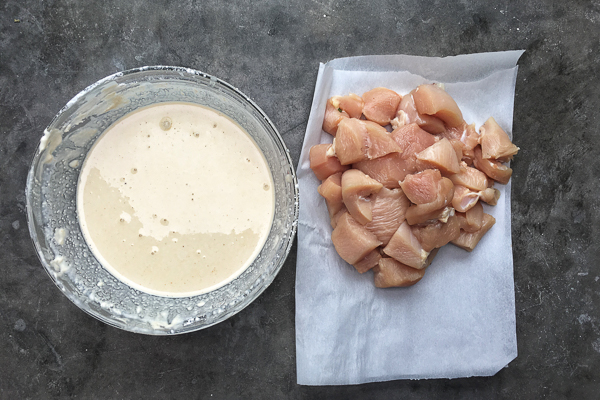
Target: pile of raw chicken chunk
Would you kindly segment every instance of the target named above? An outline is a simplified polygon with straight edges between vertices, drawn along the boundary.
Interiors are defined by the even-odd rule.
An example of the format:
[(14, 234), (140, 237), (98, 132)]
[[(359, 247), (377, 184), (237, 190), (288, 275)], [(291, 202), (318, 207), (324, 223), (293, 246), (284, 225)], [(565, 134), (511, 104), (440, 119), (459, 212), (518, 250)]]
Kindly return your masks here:
[(483, 236), (495, 224), (495, 219), (484, 211), (480, 201), (496, 206), (500, 193), (493, 185), (495, 181), (506, 185), (513, 172), (506, 164), (519, 150), (491, 116), (476, 132), (474, 124), (467, 125), (455, 100), (439, 84), (425, 84), (402, 96), (388, 88), (375, 88), (361, 95), (334, 96), (327, 101), (323, 129), (334, 137), (332, 144), (320, 144), (310, 148), (310, 167), (321, 182), (318, 191), (325, 199), (333, 229), (331, 236), (333, 244), (340, 257), (362, 273), (372, 269), (376, 287), (411, 286), (421, 279), (441, 246), (451, 243), (471, 252)]

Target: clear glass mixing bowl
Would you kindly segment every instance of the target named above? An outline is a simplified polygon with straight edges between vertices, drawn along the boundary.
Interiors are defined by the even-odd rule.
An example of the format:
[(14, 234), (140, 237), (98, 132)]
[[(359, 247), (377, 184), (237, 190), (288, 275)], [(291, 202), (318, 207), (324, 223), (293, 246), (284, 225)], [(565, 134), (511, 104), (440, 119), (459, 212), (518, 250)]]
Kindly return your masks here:
[[(296, 230), (298, 214), (298, 189), (296, 176), (289, 153), (274, 125), (260, 108), (244, 94), (222, 80), (198, 71), (177, 67), (154, 66), (130, 70), (109, 76), (88, 87), (76, 96), (61, 110), (48, 127), (33, 160), (28, 176), (26, 191), (28, 223), (31, 236), (39, 257), (48, 274), (63, 293), (80, 308), (94, 317), (110, 325), (133, 332), (156, 335), (180, 334), (205, 328), (222, 321), (242, 310), (266, 289), (281, 268), (291, 248)], [(132, 288), (112, 276), (95, 258), (83, 237), (77, 217), (76, 198), (79, 173), (88, 151), (104, 130), (126, 114), (152, 104), (175, 101), (195, 103), (212, 108), (226, 115), (245, 129), (260, 147), (269, 165), (275, 187), (275, 212), (270, 234), (261, 252), (248, 269), (231, 282), (211, 292), (191, 297), (164, 297), (152, 295)]]

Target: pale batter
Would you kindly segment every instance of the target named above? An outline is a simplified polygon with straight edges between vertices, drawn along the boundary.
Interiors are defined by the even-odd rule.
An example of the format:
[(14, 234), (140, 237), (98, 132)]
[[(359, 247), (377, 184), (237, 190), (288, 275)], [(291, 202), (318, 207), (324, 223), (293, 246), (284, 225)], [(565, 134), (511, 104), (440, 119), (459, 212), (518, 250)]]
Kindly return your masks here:
[(80, 173), (77, 197), (77, 208), (82, 231), (93, 253), (105, 268), (122, 281), (139, 290), (163, 296), (185, 296), (213, 290), (240, 275), (258, 255), (269, 233), (274, 213), (274, 194), (271, 174), (263, 154), (248, 134), (233, 121), (211, 109), (188, 103), (162, 103), (141, 109), (120, 119), (101, 136), (88, 155)]

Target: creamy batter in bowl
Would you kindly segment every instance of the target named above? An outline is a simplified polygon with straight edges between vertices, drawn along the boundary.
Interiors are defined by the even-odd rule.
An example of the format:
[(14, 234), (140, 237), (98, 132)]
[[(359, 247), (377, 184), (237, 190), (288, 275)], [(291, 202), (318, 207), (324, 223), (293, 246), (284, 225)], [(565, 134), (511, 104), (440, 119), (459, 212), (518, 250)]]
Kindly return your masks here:
[[(41, 261), (49, 275), (68, 298), (89, 314), (111, 325), (134, 332), (159, 335), (189, 332), (213, 325), (240, 311), (265, 290), (282, 266), (291, 247), (296, 229), (298, 210), (297, 181), (288, 151), (273, 124), (257, 105), (236, 89), (215, 77), (193, 70), (175, 67), (146, 67), (112, 75), (90, 86), (70, 101), (57, 115), (45, 132), (29, 173), (26, 192), (30, 233)], [(241, 139), (251, 144), (238, 166), (248, 165), (242, 182), (256, 182), (231, 197), (244, 197), (249, 210), (257, 202), (267, 204), (255, 213), (270, 214), (266, 225), (264, 216), (235, 226), (222, 223), (222, 216), (211, 223), (198, 212), (202, 207), (181, 213), (182, 207), (192, 207), (190, 202), (210, 199), (210, 181), (184, 188), (182, 199), (165, 196), (166, 202), (178, 202), (173, 211), (150, 208), (136, 212), (135, 194), (127, 185), (154, 185), (151, 169), (142, 167), (144, 158), (101, 163), (118, 152), (108, 145), (109, 133), (129, 119), (132, 125), (144, 123), (145, 118), (155, 130), (140, 130), (121, 146), (137, 146), (135, 152), (154, 150), (158, 146), (168, 154), (172, 138), (158, 134), (172, 135), (175, 150), (189, 149), (199, 143), (211, 143), (218, 148), (236, 146)], [(119, 250), (109, 257), (129, 254), (126, 264), (143, 257), (169, 262), (173, 271), (179, 264), (172, 262), (174, 257), (187, 258), (200, 266), (214, 265), (207, 250), (214, 245), (195, 241), (199, 236), (220, 239), (219, 246), (231, 245), (234, 250), (236, 240), (258, 246), (246, 254), (239, 267), (204, 284), (187, 285), (187, 278), (172, 286), (154, 285), (107, 267), (106, 254), (90, 237), (87, 224), (95, 218), (97, 226), (106, 226), (119, 237)], [(82, 180), (98, 193), (126, 194), (112, 197), (112, 203), (131, 200), (133, 208), (87, 215), (82, 224)], [(173, 164), (173, 180), (167, 179), (155, 190), (157, 194), (171, 193), (173, 188), (185, 186), (185, 170), (194, 169), (195, 162), (180, 164), (177, 157), (162, 161)], [(221, 134), (237, 127), (243, 136), (232, 136), (233, 142), (221, 142)], [(91, 196), (88, 209), (97, 210), (106, 203)], [(198, 158), (208, 160), (200, 169), (211, 166), (210, 151)], [(192, 126), (214, 118), (206, 129), (197, 129)], [(263, 234), (258, 234), (255, 222), (262, 219)], [(260, 169), (262, 163), (262, 174), (249, 173), (248, 168)], [(129, 252), (137, 246), (141, 249), (141, 257)], [(104, 179), (98, 180), (97, 168), (104, 169)], [(228, 232), (207, 232), (216, 226)], [(217, 259), (228, 252), (220, 252), (212, 257)], [(226, 192), (218, 203), (226, 204)], [(202, 177), (196, 170), (195, 183)], [(159, 153), (147, 153), (152, 160)], [(197, 113), (196, 119), (183, 117)]]

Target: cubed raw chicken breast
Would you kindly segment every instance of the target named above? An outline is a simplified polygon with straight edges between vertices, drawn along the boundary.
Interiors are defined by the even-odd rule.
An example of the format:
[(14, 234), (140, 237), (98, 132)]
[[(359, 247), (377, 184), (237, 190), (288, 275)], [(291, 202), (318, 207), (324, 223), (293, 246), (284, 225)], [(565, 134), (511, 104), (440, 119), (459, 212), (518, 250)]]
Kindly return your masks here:
[(427, 258), (429, 254), (428, 252), (424, 250), (418, 240), (412, 232), (410, 227), (406, 221), (401, 224), (388, 243), (383, 249), (384, 253), (402, 263), (414, 268), (420, 269), (425, 267)]
[(459, 171), (457, 174), (449, 175), (448, 178), (456, 185), (461, 185), (466, 187), (474, 191), (480, 191), (484, 190), (488, 188), (488, 179), (486, 175), (482, 172), (475, 168), (469, 167), (465, 162), (461, 162)]
[(440, 210), (439, 211), (430, 213), (428, 219), (423, 224), (434, 223), (439, 222), (446, 223), (449, 219), (451, 217), (455, 215), (455, 211), (453, 207), (451, 207), (447, 206)]
[(462, 159), (463, 155), (463, 151), (464, 145), (460, 140), (456, 139), (448, 139), (452, 146), (455, 152), (457, 160), (460, 163)]
[[(421, 85), (403, 97), (391, 90), (379, 87), (359, 95), (335, 96), (328, 100), (322, 129), (335, 136), (332, 145), (324, 144), (310, 149), (310, 163), (315, 175), (323, 181), (317, 190), (325, 200), (333, 230), (331, 237), (338, 254), (361, 274), (372, 268), (376, 287), (410, 286), (420, 280), (440, 248), (450, 242), (468, 251), (472, 251), (496, 220), (485, 212), (481, 201), (496, 206), (501, 192), (493, 187), (494, 181), (507, 184), (513, 171), (502, 163), (509, 161), (519, 150), (492, 117), (477, 132), (474, 124), (466, 124), (456, 102), (441, 86), (428, 84)], [(383, 128), (391, 123), (393, 131)]]
[(364, 225), (372, 220), (372, 209), (373, 203), (369, 197), (371, 195), (378, 192), (382, 189), (383, 185), (356, 169), (351, 169), (344, 172), (341, 179), (342, 197), (344, 203), (350, 214), (355, 220)]
[(332, 218), (331, 216), (331, 220), (330, 220), (332, 228), (335, 229), (340, 218), (343, 214), (348, 212), (346, 206), (345, 208), (345, 204)]
[(415, 123), (422, 129), (432, 134), (440, 134), (444, 132), (446, 128), (442, 120), (434, 116), (418, 113), (413, 99), (412, 91), (410, 93), (404, 96), (400, 102), (396, 116), (397, 122), (391, 121), (392, 125), (395, 129), (400, 126), (407, 125), (411, 123)]
[(331, 98), (331, 102), (333, 106), (337, 109), (347, 113), (351, 118), (355, 118), (360, 119), (362, 115), (364, 104), (363, 99), (359, 96), (352, 93), (346, 96), (335, 96)]
[(461, 125), (456, 127), (448, 128), (439, 136), (444, 137), (450, 140), (458, 140), (463, 144), (462, 148), (463, 152), (463, 156), (470, 153), (479, 143), (480, 137), (475, 128), (475, 124), (468, 124), (464, 123)]
[(474, 150), (464, 150), (463, 148), (463, 154), (462, 161), (466, 163), (469, 167), (470, 166), (474, 164), (474, 159), (475, 155), (474, 154)]
[(495, 206), (500, 196), (500, 192), (498, 189), (489, 187), (491, 188), (487, 188), (484, 190), (479, 192), (480, 199), (490, 205)]
[(399, 94), (392, 90), (383, 87), (379, 87), (366, 92), (361, 96), (364, 101), (363, 114), (369, 120), (377, 123), (382, 126), (388, 125), (395, 116), (400, 102), (403, 98)]
[(454, 194), (454, 184), (447, 178), (443, 177), (440, 181), (438, 193), (434, 201), (429, 203), (412, 205), (410, 206), (405, 215), (408, 224), (413, 225), (427, 223), (442, 218), (446, 218), (450, 216), (454, 210), (450, 210), (452, 201)]
[(460, 127), (464, 122), (462, 114), (457, 104), (451, 96), (437, 85), (433, 84), (425, 84), (417, 87), (413, 92), (413, 96), (416, 108), (419, 113), (429, 115), (433, 115), (443, 121), (449, 127)]
[(309, 154), (310, 163), (310, 167), (313, 171), (316, 177), (320, 180), (324, 180), (336, 173), (344, 171), (349, 169), (349, 166), (345, 166), (341, 165), (337, 157), (328, 155), (327, 153), (332, 144), (319, 144), (311, 147)]
[(483, 159), (492, 159), (505, 162), (513, 158), (517, 153), (519, 149), (516, 145), (513, 144), (507, 134), (497, 123), (493, 117), (490, 117), (480, 128), (480, 141)]
[(345, 118), (348, 118), (349, 116), (346, 112), (340, 111), (332, 104), (331, 99), (329, 99), (326, 104), (326, 108), (323, 122), (322, 129), (333, 136), (336, 136), (337, 131), (339, 122)]
[(454, 185), (454, 193), (452, 201), (452, 206), (456, 211), (461, 212), (465, 212), (477, 204), (479, 197), (479, 192), (474, 192), (467, 188), (463, 186), (459, 185)]
[(457, 149), (456, 145), (459, 141), (462, 145), (462, 150), (458, 160), (465, 162), (468, 166), (473, 164), (474, 153), (473, 151), (474, 147), (478, 145), (479, 135), (475, 129), (475, 124), (467, 125), (465, 122), (462, 126), (453, 128), (448, 128), (441, 136), (445, 137), (451, 141), (456, 150)]
[(401, 153), (402, 149), (397, 144), (391, 137), (389, 132), (386, 129), (372, 121), (361, 121), (365, 124), (370, 141), (367, 152), (368, 159), (373, 159), (384, 156), (388, 154), (396, 152)]
[(430, 167), (423, 162), (418, 160), (417, 159), (416, 154), (420, 152), (436, 143), (436, 138), (413, 123), (394, 130), (390, 135), (398, 145), (402, 151), (401, 156), (402, 161), (401, 168), (405, 171), (405, 175), (424, 170)]
[(507, 184), (512, 174), (512, 169), (498, 161), (490, 159), (486, 159), (482, 158), (482, 151), (479, 145), (474, 150), (474, 160), (473, 160), (475, 167), (482, 171), (490, 178), (498, 182), (503, 184)]
[(460, 233), (460, 225), (459, 220), (456, 216), (448, 217), (448, 221), (444, 223), (438, 221), (434, 223), (425, 225), (419, 225), (411, 227), (413, 233), (420, 243), (425, 251), (430, 251), (436, 248), (439, 248), (447, 244), (458, 237)]
[(402, 287), (407, 287), (413, 285), (422, 279), (427, 268), (416, 269), (401, 263), (392, 258), (381, 258), (375, 268), (373, 268), (375, 286), (379, 288)]
[(400, 186), (404, 193), (412, 203), (419, 204), (424, 204), (433, 202), (436, 198), (440, 189), (440, 182), (442, 178), (440, 171), (436, 169), (428, 169), (417, 173), (407, 175), (400, 184)]
[(424, 162), (432, 167), (440, 170), (442, 174), (446, 175), (458, 173), (460, 171), (459, 164), (459, 160), (453, 146), (448, 139), (444, 138), (423, 150), (416, 155), (417, 160)]
[(436, 137), (425, 131), (416, 124), (413, 123), (399, 128), (392, 131), (391, 136), (401, 149), (403, 155), (407, 155), (416, 156), (416, 154), (436, 143)]
[(362, 260), (372, 251), (381, 245), (381, 243), (374, 234), (367, 230), (364, 226), (359, 223), (348, 213), (343, 213), (337, 221), (337, 225), (332, 233), (331, 238), (335, 248), (341, 258), (350, 264), (355, 264)]
[(382, 242), (385, 247), (389, 241), (400, 225), (405, 219), (405, 212), (411, 204), (401, 189), (392, 189), (382, 188), (378, 193), (371, 196), (372, 210), (372, 220), (365, 225), (366, 228), (377, 236), (378, 240)]
[(470, 209), (465, 213), (456, 213), (456, 217), (459, 223), (460, 229), (466, 232), (474, 232), (478, 230), (482, 227), (483, 223), (483, 213), (484, 215), (483, 207), (479, 201), (475, 206)]
[(352, 167), (360, 170), (367, 175), (383, 184), (384, 187), (391, 188), (400, 188), (399, 181), (403, 180), (406, 175), (406, 171), (404, 168), (404, 162), (401, 153), (391, 153), (384, 156), (370, 160), (366, 160), (353, 164)]
[(357, 271), (361, 274), (369, 270), (378, 265), (379, 260), (382, 258), (380, 253), (377, 248), (369, 253), (364, 258), (353, 265)]
[(495, 223), (495, 219), (491, 215), (484, 213), (482, 227), (475, 232), (469, 233), (470, 232), (461, 231), (459, 237), (451, 242), (457, 246), (462, 248), (467, 251), (472, 252), (481, 239), (489, 230)]
[(443, 132), (441, 134), (437, 135), (440, 139), (443, 138), (459, 140), (465, 133), (467, 127), (467, 123), (464, 123), (459, 126), (453, 127), (449, 127)]
[(475, 128), (475, 124), (466, 125), (466, 129), (464, 129), (462, 134), (460, 138), (461, 142), (465, 145), (463, 150), (472, 150), (476, 147), (479, 142), (479, 135)]
[(402, 151), (395, 141), (391, 138), (388, 132), (382, 127), (370, 121), (364, 121), (353, 118), (347, 118), (340, 122), (334, 143), (335, 153), (342, 165), (346, 165), (376, 158), (381, 157), (390, 153)]
[(342, 196), (341, 180), (342, 172), (337, 173), (332, 175), (327, 178), (322, 183), (317, 189), (319, 194), (325, 199), (330, 218), (331, 221), (335, 215), (344, 207)]

